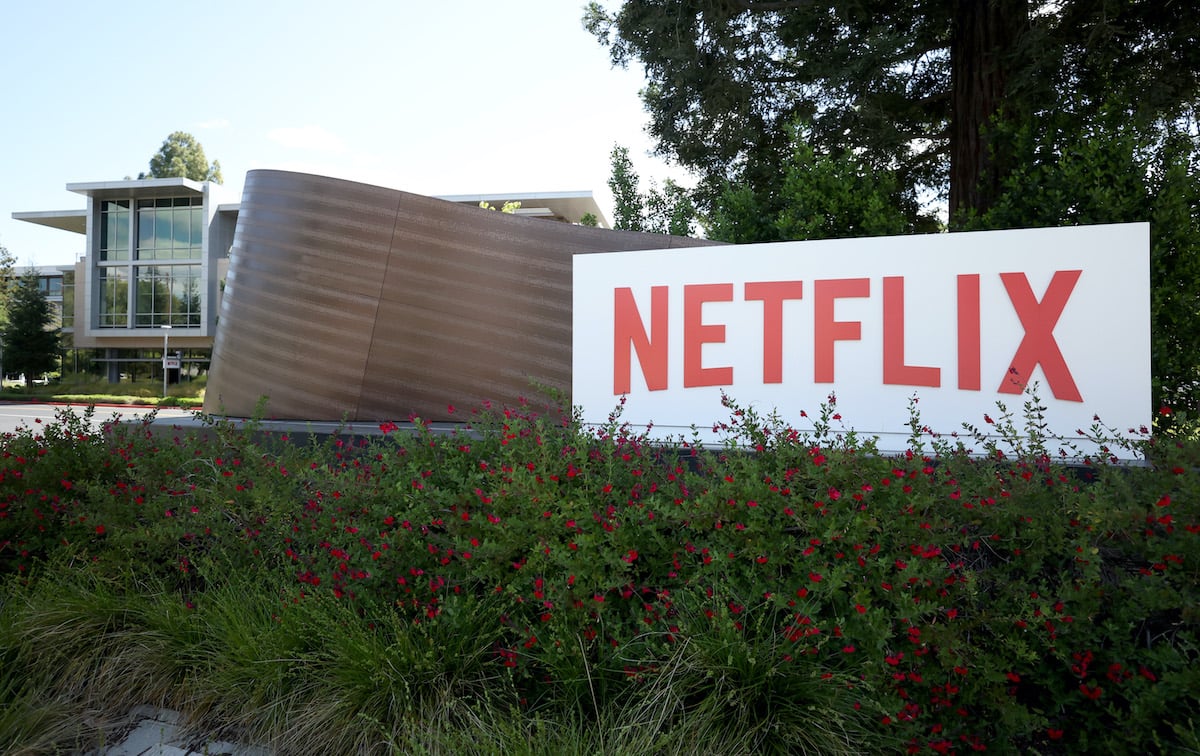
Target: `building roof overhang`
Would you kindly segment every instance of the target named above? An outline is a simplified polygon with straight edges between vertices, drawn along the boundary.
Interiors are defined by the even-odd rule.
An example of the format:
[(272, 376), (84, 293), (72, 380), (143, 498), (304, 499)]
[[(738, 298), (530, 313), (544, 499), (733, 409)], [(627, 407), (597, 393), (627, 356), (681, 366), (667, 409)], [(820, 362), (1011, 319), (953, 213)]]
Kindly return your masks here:
[(67, 183), (66, 189), (93, 199), (128, 198), (151, 198), (163, 196), (180, 196), (182, 190), (184, 194), (204, 195), (204, 183), (180, 177), (169, 178)]
[[(588, 214), (595, 217), (600, 228), (610, 228), (609, 224), (590, 191), (561, 191), (557, 192), (498, 193), (443, 195), (435, 198), (455, 203), (477, 205), (485, 202), (498, 210), (510, 202), (521, 203), (514, 214), (529, 217), (537, 217), (578, 224)], [(95, 200), (180, 196), (181, 192), (203, 195), (205, 184), (184, 178), (149, 179), (70, 183), (65, 186), (68, 190)], [(41, 225), (82, 234), (86, 233), (86, 209), (73, 210), (13, 212), (12, 218)], [(236, 215), (240, 207), (239, 203), (222, 203), (216, 208), (219, 213)]]
[(577, 223), (587, 214), (595, 216), (600, 227), (608, 228), (609, 224), (590, 191), (562, 191), (560, 192), (542, 192), (499, 194), (500, 193), (453, 195), (440, 195), (435, 198), (461, 204), (478, 204), (484, 201), (498, 210), (507, 202), (518, 202), (521, 206), (514, 214), (523, 216), (547, 218), (564, 222)]
[(75, 209), (71, 210), (12, 212), (12, 218), (62, 230), (85, 234), (86, 230), (87, 213), (85, 209)]

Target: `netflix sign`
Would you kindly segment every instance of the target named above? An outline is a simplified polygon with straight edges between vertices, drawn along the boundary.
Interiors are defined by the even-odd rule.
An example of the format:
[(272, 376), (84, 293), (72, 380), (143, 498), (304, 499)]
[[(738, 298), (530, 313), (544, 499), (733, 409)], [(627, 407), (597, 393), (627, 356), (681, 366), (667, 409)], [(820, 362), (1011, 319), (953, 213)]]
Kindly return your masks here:
[(1001, 402), (1020, 418), (1027, 386), (1042, 400), (1049, 432), (1073, 443), (1095, 418), (1121, 433), (1150, 424), (1149, 225), (1118, 225), (763, 244), (577, 255), (573, 271), (573, 399), (587, 422), (602, 423), (625, 396), (623, 418), (636, 426), (651, 426), (655, 437), (690, 436), (694, 426), (705, 442), (721, 442), (712, 426), (728, 419), (720, 394), (763, 413), (775, 410), (789, 424), (801, 430), (832, 393), (847, 429), (878, 438), (881, 451), (903, 451), (909, 435), (909, 400), (916, 396), (922, 424), (943, 435), (961, 431), (964, 421), (986, 430), (985, 414), (996, 415)]

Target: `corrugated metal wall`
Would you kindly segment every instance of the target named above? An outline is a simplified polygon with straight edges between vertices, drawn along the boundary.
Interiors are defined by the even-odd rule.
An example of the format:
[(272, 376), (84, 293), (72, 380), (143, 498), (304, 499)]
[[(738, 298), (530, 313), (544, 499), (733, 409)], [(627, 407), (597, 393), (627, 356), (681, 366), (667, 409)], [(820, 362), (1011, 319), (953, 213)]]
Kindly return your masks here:
[(571, 380), (571, 256), (580, 253), (707, 245), (705, 240), (592, 228), (497, 213), (414, 194), (325, 177), (277, 171), (253, 171), (247, 174), (216, 336), (204, 411), (233, 416), (252, 416), (260, 397), (267, 396), (266, 417), (320, 420), (400, 420), (414, 413), (432, 420), (453, 419), (446, 406), (475, 407), (483, 400), (512, 404), (531, 391), (531, 381), (569, 393)]

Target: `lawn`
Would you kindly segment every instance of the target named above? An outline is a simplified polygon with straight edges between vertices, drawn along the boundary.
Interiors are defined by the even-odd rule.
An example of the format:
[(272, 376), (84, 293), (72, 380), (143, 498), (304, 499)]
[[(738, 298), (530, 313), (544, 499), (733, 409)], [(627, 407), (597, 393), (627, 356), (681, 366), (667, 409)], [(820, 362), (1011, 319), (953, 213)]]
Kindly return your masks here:
[(26, 384), (21, 382), (5, 380), (0, 395), (1, 400), (26, 402), (30, 401), (65, 402), (77, 404), (127, 404), (197, 408), (202, 407), (207, 378), (206, 374), (169, 385), (164, 397), (162, 382), (141, 380), (137, 381), (124, 381), (114, 384), (91, 375), (68, 375), (42, 383)]

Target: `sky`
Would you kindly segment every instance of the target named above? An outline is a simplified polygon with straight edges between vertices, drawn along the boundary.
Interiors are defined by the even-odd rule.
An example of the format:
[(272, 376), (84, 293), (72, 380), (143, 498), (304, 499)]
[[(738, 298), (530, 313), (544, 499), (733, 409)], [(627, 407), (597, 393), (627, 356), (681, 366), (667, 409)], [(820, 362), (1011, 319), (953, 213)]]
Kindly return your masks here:
[(67, 183), (118, 180), (148, 170), (149, 160), (170, 133), (184, 130), (199, 139), (209, 160), (218, 159), (231, 200), (239, 198), (246, 171), (267, 168), (316, 173), (430, 195), (591, 190), (611, 223), (610, 153), (614, 145), (626, 146), (644, 183), (670, 177), (687, 185), (688, 175), (654, 157), (638, 92), (644, 83), (641, 67), (613, 68), (606, 49), (582, 28), (583, 0), (521, 0), (517, 2), (382, 0), (206, 0), (202, 3), (98, 3), (91, 0), (62, 0), (53, 3), (11, 2), (0, 15), (5, 32), (0, 57), (0, 241), (21, 265), (69, 265), (84, 253), (84, 236), (12, 219), (12, 212), (83, 209), (87, 199), (64, 189)]

